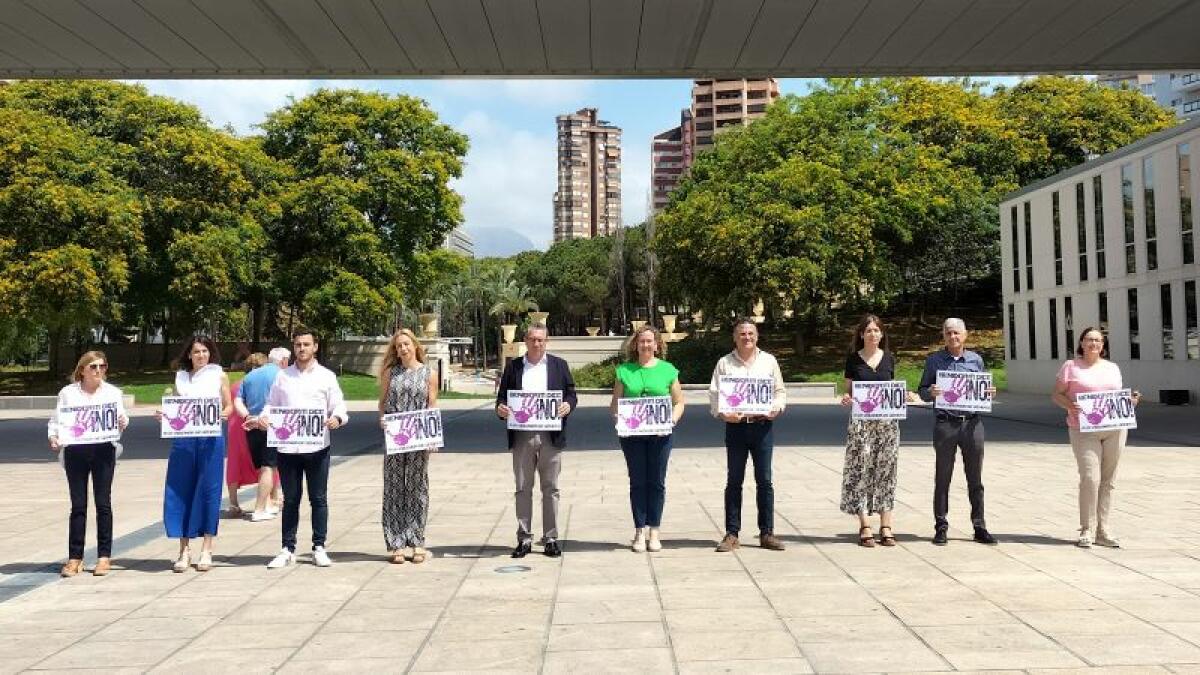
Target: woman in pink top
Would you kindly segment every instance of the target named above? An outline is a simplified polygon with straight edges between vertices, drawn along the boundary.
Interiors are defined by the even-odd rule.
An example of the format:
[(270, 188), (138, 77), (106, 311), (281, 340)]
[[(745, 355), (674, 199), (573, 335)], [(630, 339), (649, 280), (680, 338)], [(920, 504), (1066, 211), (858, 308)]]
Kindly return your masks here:
[[(1067, 412), (1066, 422), (1079, 473), (1080, 534), (1076, 545), (1088, 549), (1093, 543), (1119, 549), (1119, 542), (1108, 529), (1108, 519), (1114, 482), (1121, 453), (1125, 445), (1127, 433), (1124, 429), (1082, 433), (1079, 429), (1080, 409), (1076, 402), (1076, 394), (1123, 389), (1120, 367), (1108, 360), (1109, 353), (1107, 337), (1097, 328), (1089, 327), (1081, 333), (1076, 352), (1077, 358), (1064, 362), (1058, 374), (1052, 400)], [(1138, 403), (1141, 395), (1136, 390), (1132, 393), (1134, 405)]]

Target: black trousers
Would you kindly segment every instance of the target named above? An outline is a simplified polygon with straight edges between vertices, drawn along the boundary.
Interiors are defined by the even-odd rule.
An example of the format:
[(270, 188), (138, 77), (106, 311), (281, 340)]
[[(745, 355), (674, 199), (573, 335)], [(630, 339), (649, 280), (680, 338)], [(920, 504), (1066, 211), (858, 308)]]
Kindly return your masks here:
[(936, 528), (947, 528), (948, 494), (958, 452), (961, 448), (971, 508), (971, 520), (974, 527), (985, 528), (984, 503), (984, 487), (982, 481), (982, 469), (984, 457), (985, 431), (982, 419), (977, 416), (959, 418), (939, 413), (934, 428), (933, 439), (936, 456), (933, 508)]
[(330, 466), (330, 448), (326, 447), (316, 453), (278, 453), (278, 466), (284, 498), (282, 513), (282, 546), (294, 552), (296, 547), (300, 505), (306, 484), (311, 513), (313, 548), (324, 546), (327, 534), (328, 512), (327, 489)]
[(68, 483), (71, 505), (69, 524), (68, 558), (82, 560), (84, 552), (88, 505), (88, 484), (91, 479), (96, 510), (97, 540), (97, 554), (99, 558), (111, 557), (113, 520), (111, 502), (111, 487), (115, 469), (116, 453), (113, 443), (69, 445), (63, 451), (63, 462)]

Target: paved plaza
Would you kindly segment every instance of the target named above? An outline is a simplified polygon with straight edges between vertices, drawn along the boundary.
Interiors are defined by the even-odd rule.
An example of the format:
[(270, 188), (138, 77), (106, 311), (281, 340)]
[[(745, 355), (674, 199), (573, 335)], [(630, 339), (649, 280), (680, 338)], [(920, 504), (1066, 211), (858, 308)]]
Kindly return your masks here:
[[(951, 492), (951, 544), (931, 546), (933, 465), (928, 412), (920, 409), (904, 427), (896, 517), (897, 548), (857, 547), (855, 520), (838, 512), (845, 412), (828, 404), (793, 405), (779, 425), (775, 458), (777, 529), (788, 549), (777, 553), (756, 547), (753, 479), (746, 479), (742, 549), (729, 555), (712, 551), (722, 532), (725, 462), (718, 427), (698, 406), (687, 414), (670, 466), (662, 553), (632, 554), (626, 466), (605, 424), (605, 397), (585, 397), (564, 463), (561, 483), (564, 558), (508, 558), (515, 532), (510, 461), (487, 402), (454, 402), (446, 423), (477, 440), (468, 452), (452, 446), (430, 462), (431, 511), (427, 534), (433, 557), (423, 564), (388, 565), (380, 527), (381, 459), (377, 451), (335, 435), (340, 448), (330, 479), (332, 569), (315, 568), (306, 554), (289, 570), (267, 570), (264, 565), (279, 548), (279, 522), (222, 521), (213, 571), (173, 574), (169, 567), (177, 546), (160, 529), (166, 442), (121, 460), (114, 487), (115, 571), (107, 577), (56, 578), (65, 551), (68, 502), (62, 470), (28, 440), (34, 422), (0, 421), (4, 479), (0, 505), (0, 671), (183, 672), (647, 672), (879, 672), (948, 671), (1200, 673), (1200, 448), (1196, 408), (1146, 408), (1145, 419), (1168, 420), (1134, 437), (1121, 462), (1112, 521), (1124, 549), (1075, 548), (1077, 470), (1061, 427), (1023, 417), (1015, 403), (1011, 420), (990, 420), (985, 476), (988, 524), (1001, 543), (993, 547), (972, 543), (961, 467)], [(351, 418), (369, 439), (370, 412)], [(1028, 411), (1048, 406), (1042, 397), (1024, 400)], [(301, 550), (309, 533), (306, 510), (300, 529)]]

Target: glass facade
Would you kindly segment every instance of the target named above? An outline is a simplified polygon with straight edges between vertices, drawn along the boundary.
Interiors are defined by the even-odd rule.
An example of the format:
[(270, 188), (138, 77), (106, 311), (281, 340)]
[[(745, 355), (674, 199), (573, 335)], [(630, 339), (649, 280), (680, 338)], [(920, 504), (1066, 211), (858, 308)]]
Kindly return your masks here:
[(1086, 209), (1084, 184), (1080, 182), (1075, 185), (1076, 200), (1077, 246), (1079, 282), (1088, 281), (1088, 258), (1086, 242), (1087, 229), (1086, 224)]
[(1163, 359), (1169, 360), (1174, 358), (1174, 333), (1171, 284), (1161, 284), (1160, 289), (1160, 302), (1162, 330), (1162, 349)]
[(1037, 360), (1036, 330), (1035, 309), (1035, 305), (1033, 301), (1027, 301), (1027, 318), (1029, 347), (1029, 360)]
[(1127, 289), (1128, 324), (1128, 328), (1130, 352), (1130, 358), (1134, 360), (1140, 359), (1140, 346), (1139, 331), (1138, 308), (1138, 295), (1136, 287)]
[(1051, 358), (1055, 360), (1059, 358), (1059, 351), (1057, 311), (1057, 300), (1054, 298), (1049, 298), (1049, 318), (1050, 346)]
[(1135, 223), (1134, 208), (1133, 164), (1126, 164), (1121, 167), (1121, 184), (1124, 243), (1125, 266), (1126, 274), (1136, 274)]
[(1147, 260), (1147, 269), (1153, 271), (1158, 269), (1157, 252), (1157, 230), (1155, 200), (1154, 169), (1152, 157), (1145, 157), (1142, 162), (1143, 205)]
[(1093, 200), (1094, 222), (1096, 253), (1096, 279), (1102, 279), (1106, 277), (1105, 243), (1103, 201), (1103, 191), (1102, 178), (1099, 174), (1093, 177)]
[(1024, 204), (1024, 222), (1025, 244), (1026, 284), (1027, 290), (1032, 290), (1034, 287), (1034, 280), (1032, 254), (1033, 247), (1032, 240), (1032, 229), (1031, 206), (1027, 200)]
[(1181, 239), (1183, 259), (1183, 264), (1192, 264), (1195, 260), (1194, 227), (1193, 203), (1191, 183), (1190, 150), (1190, 143), (1184, 143), (1177, 146), (1178, 174), (1178, 179), (1181, 221)]
[(1063, 283), (1063, 256), (1061, 236), (1061, 220), (1060, 195), (1058, 191), (1052, 192), (1052, 221), (1055, 274), (1055, 285), (1060, 287)]
[(1075, 343), (1073, 313), (1073, 301), (1071, 296), (1067, 296), (1063, 298), (1064, 320), (1064, 327), (1065, 331), (1064, 340), (1064, 353), (1069, 357), (1073, 355), (1076, 347)]

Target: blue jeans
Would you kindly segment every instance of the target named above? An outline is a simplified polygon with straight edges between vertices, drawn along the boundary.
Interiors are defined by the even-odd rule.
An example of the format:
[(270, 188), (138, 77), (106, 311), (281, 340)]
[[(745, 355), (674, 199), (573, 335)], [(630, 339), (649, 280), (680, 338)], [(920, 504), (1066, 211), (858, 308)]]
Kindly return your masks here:
[(299, 519), (300, 501), (303, 497), (304, 485), (307, 484), (312, 524), (312, 543), (314, 548), (324, 546), (327, 533), (328, 514), (327, 489), (330, 464), (330, 449), (327, 447), (317, 452), (296, 454), (288, 453), (278, 453), (278, 466), (284, 498), (282, 513), (282, 543), (284, 548), (295, 552)]
[(741, 523), (742, 494), (747, 458), (753, 459), (759, 531), (761, 535), (773, 534), (773, 506), (774, 494), (772, 482), (773, 424), (770, 420), (752, 424), (741, 424), (727, 423), (725, 429), (725, 439), (727, 454), (727, 482), (724, 493), (726, 534), (739, 534)]
[(672, 435), (664, 436), (646, 436), (624, 437), (619, 439), (628, 469), (630, 482), (630, 502), (635, 528), (650, 527), (660, 527), (665, 501), (665, 481), (672, 444)]

